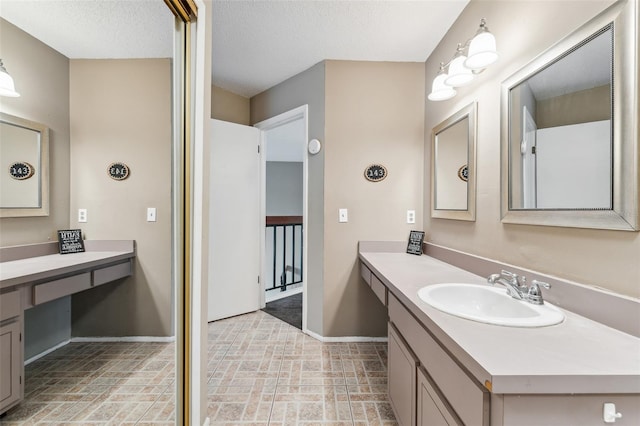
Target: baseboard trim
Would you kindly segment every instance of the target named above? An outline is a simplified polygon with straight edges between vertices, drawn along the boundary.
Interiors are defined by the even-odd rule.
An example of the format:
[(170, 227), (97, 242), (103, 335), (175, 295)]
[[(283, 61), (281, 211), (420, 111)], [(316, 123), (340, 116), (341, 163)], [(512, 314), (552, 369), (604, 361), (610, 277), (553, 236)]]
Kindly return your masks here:
[(66, 340), (36, 355), (24, 361), (24, 365), (26, 366), (35, 361), (64, 346), (71, 342), (71, 340)]
[(70, 343), (75, 343), (79, 342), (83, 343), (87, 342), (89, 343), (93, 342), (97, 343), (104, 342), (130, 342), (153, 343), (170, 343), (175, 342), (175, 336), (162, 337), (150, 336), (126, 336), (122, 337), (74, 337), (68, 340), (63, 341), (52, 347), (36, 355), (35, 355), (24, 361), (25, 366), (65, 346)]
[(75, 337), (71, 338), (70, 342), (97, 342), (95, 343), (104, 342), (130, 342), (153, 343), (168, 343), (175, 342), (175, 336), (169, 336), (165, 337), (159, 336), (123, 336), (121, 337)]
[(309, 330), (304, 330), (303, 332), (313, 338), (319, 341), (326, 343), (355, 343), (378, 342), (387, 342), (389, 338), (385, 337), (378, 337), (356, 336), (346, 336), (332, 337), (322, 336), (316, 333)]

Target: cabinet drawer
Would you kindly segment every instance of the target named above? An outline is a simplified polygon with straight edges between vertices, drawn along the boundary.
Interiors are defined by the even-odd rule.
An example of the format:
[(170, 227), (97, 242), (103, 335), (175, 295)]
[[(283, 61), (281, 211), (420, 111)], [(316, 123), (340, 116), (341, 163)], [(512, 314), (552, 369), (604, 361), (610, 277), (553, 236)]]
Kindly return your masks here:
[(20, 315), (21, 313), (21, 302), (20, 293), (19, 289), (11, 292), (0, 295), (0, 322)]
[(384, 306), (387, 306), (387, 290), (383, 283), (374, 275), (372, 273), (371, 278), (371, 287), (376, 296), (380, 299)]
[(421, 363), (443, 395), (453, 408), (460, 419), (467, 425), (489, 425), (490, 393), (467, 375), (411, 314), (393, 295), (389, 294), (389, 314), (390, 318), (416, 355)]
[(33, 304), (35, 305), (43, 303), (81, 291), (91, 288), (91, 273), (88, 272), (40, 284), (34, 286), (33, 291)]
[(369, 285), (371, 285), (371, 280), (372, 274), (368, 267), (363, 263), (361, 261), (360, 266), (360, 270), (362, 279)]
[(122, 263), (99, 269), (93, 271), (93, 285), (95, 286), (107, 283), (115, 280), (121, 278), (131, 275), (131, 261), (126, 262)]

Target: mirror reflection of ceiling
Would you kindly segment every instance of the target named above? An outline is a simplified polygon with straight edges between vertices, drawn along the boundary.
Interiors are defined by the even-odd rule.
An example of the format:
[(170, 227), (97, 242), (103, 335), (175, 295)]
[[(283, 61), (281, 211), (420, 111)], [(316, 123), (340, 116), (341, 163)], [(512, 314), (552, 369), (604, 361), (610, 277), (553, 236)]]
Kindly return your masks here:
[[(326, 59), (376, 61), (424, 62), (470, 0), (372, 1), (227, 1), (213, 0), (213, 84), (242, 96), (251, 97), (297, 74)], [(162, 0), (0, 0), (0, 16), (72, 59), (84, 58), (171, 57), (173, 18)], [(138, 43), (144, 51), (136, 50)], [(150, 47), (152, 40), (156, 46)]]
[(536, 99), (543, 100), (579, 91), (610, 84), (611, 80), (612, 60), (612, 31), (610, 30), (595, 38), (575, 51), (528, 79), (528, 83)]

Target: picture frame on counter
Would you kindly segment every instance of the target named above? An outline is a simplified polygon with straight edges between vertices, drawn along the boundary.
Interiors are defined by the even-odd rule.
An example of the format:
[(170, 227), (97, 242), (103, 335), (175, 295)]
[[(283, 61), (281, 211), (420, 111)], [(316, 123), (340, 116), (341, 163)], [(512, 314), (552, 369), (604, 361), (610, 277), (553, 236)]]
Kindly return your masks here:
[(422, 231), (410, 231), (407, 249), (407, 254), (422, 255), (423, 253), (422, 249), (425, 233)]

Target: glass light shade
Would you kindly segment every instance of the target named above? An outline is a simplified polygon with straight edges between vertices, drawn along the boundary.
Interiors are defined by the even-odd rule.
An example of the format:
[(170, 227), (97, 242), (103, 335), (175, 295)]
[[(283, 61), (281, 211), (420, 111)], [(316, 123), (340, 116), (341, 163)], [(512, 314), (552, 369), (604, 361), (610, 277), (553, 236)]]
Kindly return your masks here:
[(432, 101), (440, 101), (450, 99), (456, 95), (456, 91), (451, 87), (446, 85), (444, 82), (447, 79), (448, 75), (443, 73), (437, 75), (433, 81), (432, 86), (432, 92), (428, 95), (428, 99)]
[(475, 70), (483, 69), (497, 60), (498, 56), (496, 49), (496, 41), (494, 36), (487, 30), (476, 35), (471, 41), (468, 52), (468, 56), (464, 64), (464, 66), (470, 69)]
[(475, 78), (470, 68), (465, 68), (464, 63), (467, 57), (463, 55), (459, 55), (453, 59), (449, 67), (448, 78), (443, 82), (447, 85), (454, 87), (460, 87), (468, 84)]
[(2, 62), (0, 59), (0, 96), (17, 97), (21, 96), (15, 90), (14, 82), (11, 76), (7, 73), (2, 64)]

